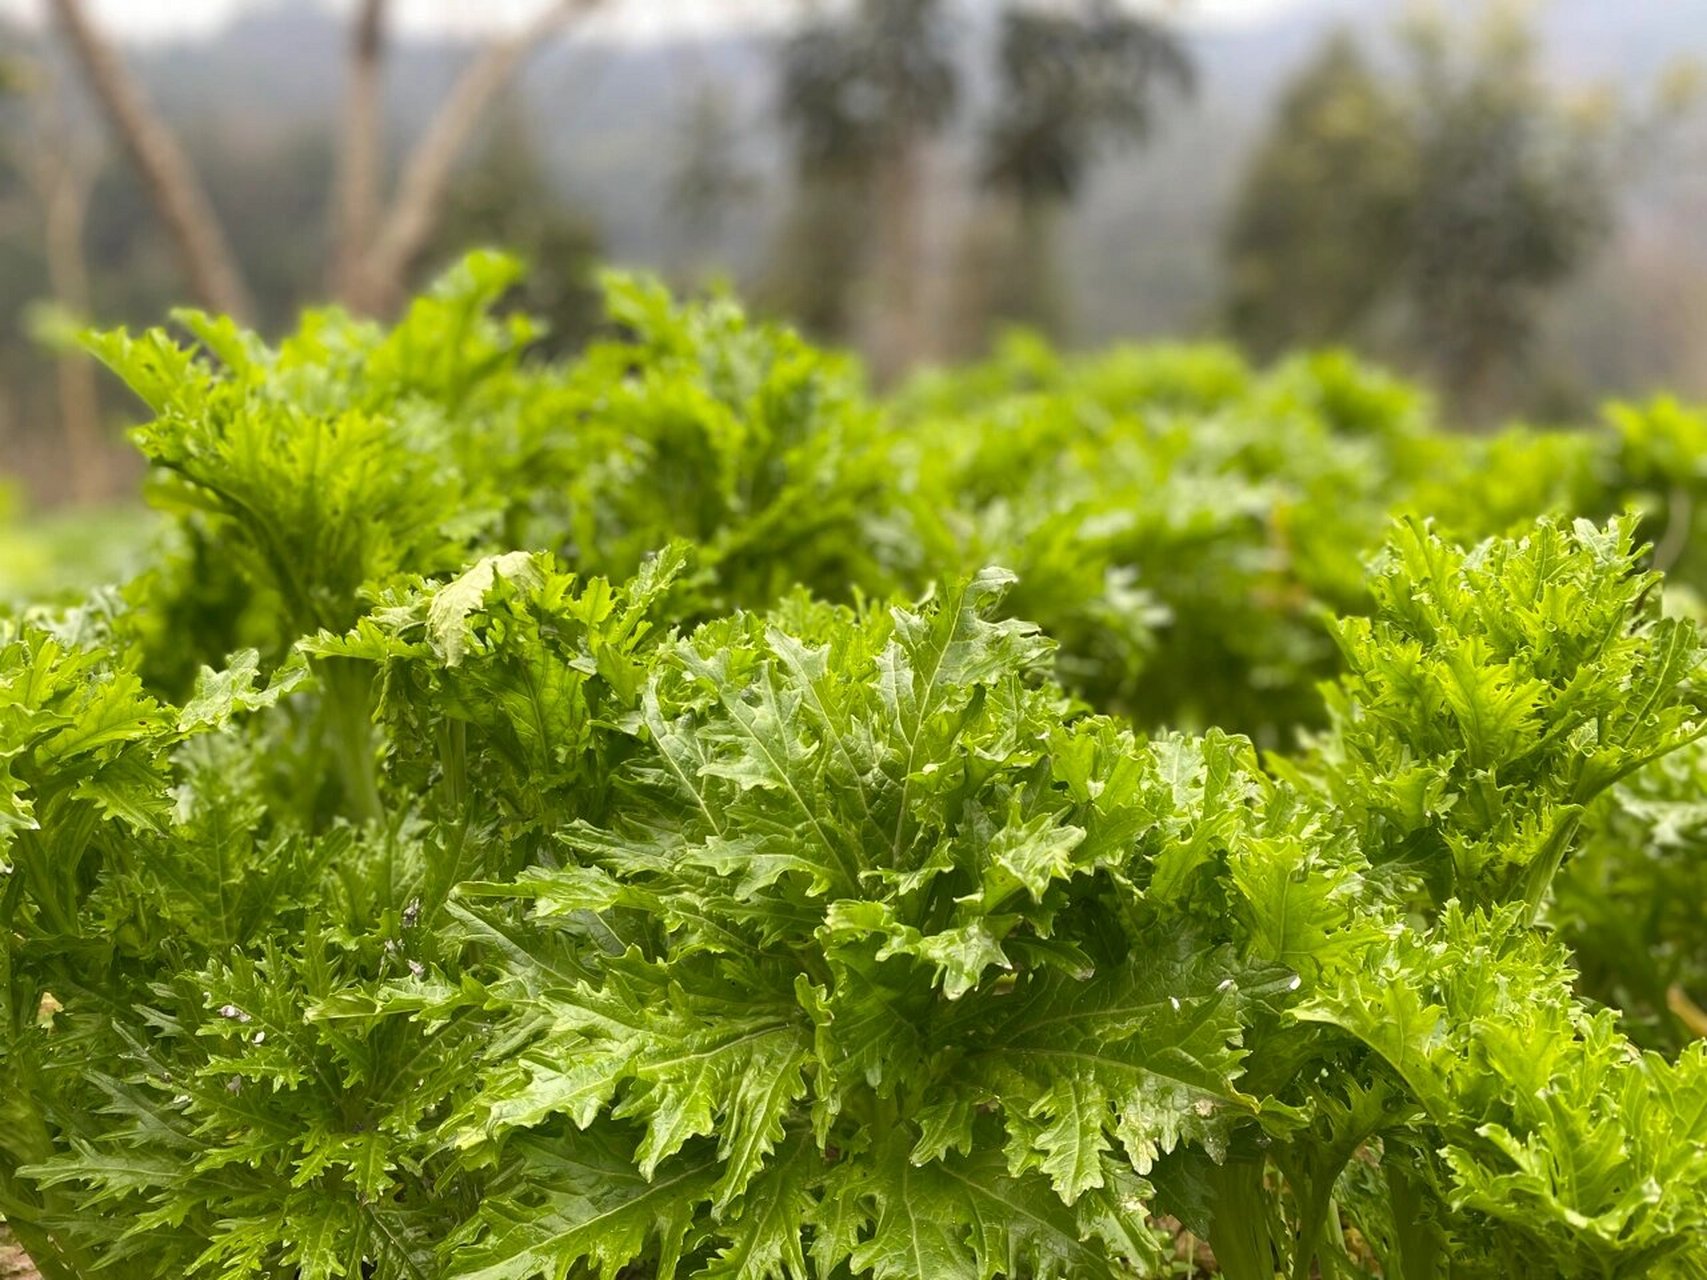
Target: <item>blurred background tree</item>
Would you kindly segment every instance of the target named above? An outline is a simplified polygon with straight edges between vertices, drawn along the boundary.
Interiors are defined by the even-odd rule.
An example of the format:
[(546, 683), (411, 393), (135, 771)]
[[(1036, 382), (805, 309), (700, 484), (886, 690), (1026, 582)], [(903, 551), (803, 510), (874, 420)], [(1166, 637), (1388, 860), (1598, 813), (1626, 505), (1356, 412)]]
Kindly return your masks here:
[(1521, 8), (1501, 5), (1464, 25), (1426, 14), (1406, 26), (1395, 70), (1380, 77), (1352, 37), (1336, 34), (1288, 88), (1269, 132), (1249, 163), (1229, 225), (1224, 309), (1230, 331), (1253, 350), (1267, 356), (1297, 345), (1348, 343), (1380, 351), (1431, 377), (1463, 420), (1486, 421), (1510, 400), (1513, 384), (1526, 373), (1548, 295), (1580, 273), (1612, 232), (1618, 109), (1603, 97), (1575, 100), (1550, 86), (1540, 71), (1537, 42)]
[(725, 88), (709, 78), (697, 88), (679, 124), (670, 202), (680, 234), (680, 256), (686, 263), (686, 276), (690, 284), (700, 284), (719, 271), (718, 248), (730, 220), (750, 204), (761, 189), (761, 179), (748, 165), (743, 155), (737, 105)]
[(1023, 323), (1058, 335), (1065, 327), (1067, 307), (1056, 255), (1061, 215), (1079, 196), (1090, 171), (1105, 155), (1146, 142), (1154, 125), (1157, 96), (1168, 90), (1186, 96), (1195, 86), (1194, 63), (1175, 31), (1161, 20), (1124, 10), (1112, 0), (1081, 0), (1079, 4), (1044, 11), (1010, 7), (1001, 19), (998, 101), (981, 143), (982, 180), (1008, 206), (1007, 252), (978, 273), (989, 289), (988, 318), (1000, 322)]
[(1373, 313), (1392, 291), (1397, 265), (1405, 260), (1418, 184), (1419, 151), (1402, 103), (1383, 84), (1356, 39), (1342, 31), (1331, 37), (1283, 94), (1269, 130), (1251, 160), (1236, 197), (1227, 232), (1226, 322), (1232, 335), (1260, 357), (1271, 358), (1294, 346), (1354, 341), (1368, 336)]
[[(380, 94), (391, 9), (388, 0), (362, 0), (349, 29), (346, 108), (339, 132), (340, 150), (337, 197), (331, 213), (338, 248), (330, 285), (338, 299), (358, 312), (383, 315), (397, 309), (442, 217), (456, 164), (489, 108), (532, 52), (572, 17), (599, 8), (603, 0), (553, 0), (519, 30), (497, 37), (465, 66), (405, 159), (389, 204), (381, 200), (384, 123)], [(189, 288), (200, 306), (246, 320), (254, 316), (253, 294), (227, 228), (181, 138), (159, 111), (113, 41), (82, 0), (47, 0), (59, 41), (147, 192), (150, 203), (171, 240)]]
[(1604, 134), (1611, 120), (1578, 109), (1548, 88), (1538, 73), (1536, 44), (1516, 8), (1497, 10), (1465, 39), (1440, 20), (1418, 23), (1409, 38), (1412, 108), (1418, 153), (1418, 181), (1412, 209), (1407, 281), (1415, 351), (1462, 416), (1485, 421), (1496, 407), (1500, 381), (1520, 373), (1537, 325), (1543, 297), (1582, 268), (1610, 230), (1611, 189)]
[[(719, 276), (816, 335), (856, 345), (887, 380), (922, 360), (977, 357), (1004, 323), (1024, 323), (1069, 346), (1148, 337), (1233, 337), (1264, 358), (1299, 344), (1345, 343), (1427, 376), (1476, 422), (1515, 412), (1584, 416), (1603, 395), (1667, 385), (1687, 397), (1707, 394), (1707, 112), (1635, 106), (1677, 90), (1679, 55), (1707, 58), (1707, 0), (1557, 0), (1516, 11), (1501, 0), (1468, 0), (1432, 28), (1404, 20), (1414, 0), (1273, 0), (1260, 6), (1127, 0), (702, 0), (692, 17), (668, 0), (604, 0), (567, 47), (549, 37), (583, 8), (573, 0), (531, 0), (510, 35), (461, 6), (454, 33), (398, 0), (227, 0), (229, 24), (195, 31), (161, 7), (33, 0), (38, 12), (99, 14), (88, 28), (199, 186), (241, 285), (244, 309), (265, 332), (328, 294), (380, 314), (463, 243), (513, 241), (541, 261), (527, 305), (551, 313), (561, 350), (586, 330), (590, 259), (661, 269), (683, 285)], [(0, 0), (0, 54), (12, 92), (0, 94), (0, 433), (4, 468), (48, 502), (116, 490), (130, 461), (116, 445), (90, 461), (88, 438), (115, 441), (123, 403), (101, 378), (93, 433), (68, 393), (58, 352), (38, 345), (78, 313), (104, 324), (153, 322), (179, 301), (202, 300), (154, 184), (62, 24), (10, 22), (25, 0)], [(124, 17), (146, 11), (161, 38), (139, 41)], [(64, 156), (77, 159), (72, 182), (46, 180)], [(42, 213), (51, 193), (84, 220)], [(361, 279), (383, 240), (390, 266)]]
[(594, 277), (604, 258), (599, 227), (560, 191), (543, 163), (533, 130), (515, 94), (508, 94), (493, 112), (484, 143), (466, 167), (450, 195), (426, 261), (432, 268), (449, 263), (473, 244), (501, 246), (522, 254), (534, 268), (516, 295), (516, 305), (549, 324), (548, 350), (563, 352), (581, 346), (600, 320), (600, 297)]
[(56, 67), (49, 57), (28, 61), (16, 56), (0, 61), (0, 110), (12, 115), (0, 156), (0, 220), (14, 219), (39, 234), (42, 293), (14, 318), (51, 353), (53, 376), (52, 420), (57, 424), (70, 496), (83, 502), (98, 500), (106, 490), (106, 453), (96, 375), (89, 361), (75, 350), (70, 335), (90, 317), (92, 298), (84, 240), (99, 158), (90, 139), (80, 135), (69, 118)]
[[(846, 337), (859, 330), (879, 377), (891, 377), (927, 352), (921, 293), (924, 205), (928, 197), (925, 145), (949, 123), (960, 89), (945, 0), (860, 0), (847, 16), (811, 20), (784, 44), (780, 99), (782, 113), (793, 134), (800, 198), (790, 243), (785, 244), (779, 300), (829, 336)], [(859, 275), (870, 276), (870, 294), (856, 323), (851, 292)]]

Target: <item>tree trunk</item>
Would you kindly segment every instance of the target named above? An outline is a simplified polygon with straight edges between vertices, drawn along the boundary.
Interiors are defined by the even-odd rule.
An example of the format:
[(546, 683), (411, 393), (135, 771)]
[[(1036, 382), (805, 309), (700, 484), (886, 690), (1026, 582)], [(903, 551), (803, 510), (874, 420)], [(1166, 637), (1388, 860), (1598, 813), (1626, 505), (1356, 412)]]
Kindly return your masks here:
[(379, 214), (381, 171), (383, 164), (383, 77), (387, 0), (363, 0), (354, 28), (350, 54), (349, 82), (343, 120), (334, 228), (335, 254), (330, 285), (333, 295), (348, 304), (358, 300), (362, 260), (370, 248)]
[(81, 0), (50, 0), (53, 15), (88, 85), (100, 103), (109, 124), (126, 149), (170, 235), (195, 296), (204, 307), (245, 320), (253, 313), (250, 298), (223, 230), (195, 172), (174, 135), (155, 112), (111, 44), (91, 21)]
[[(72, 324), (86, 324), (91, 312), (91, 294), (84, 242), (89, 204), (99, 164), (81, 152), (58, 85), (50, 82), (33, 102), (33, 125), (27, 150), (19, 157), (40, 215), (49, 288), (54, 301)], [(56, 389), (60, 436), (68, 463), (71, 497), (88, 504), (105, 496), (107, 470), (96, 371), (91, 357), (73, 346), (69, 335), (50, 335), (56, 354)]]
[(889, 384), (925, 355), (920, 311), (923, 232), (924, 152), (919, 138), (910, 135), (899, 138), (879, 164), (875, 175), (876, 269), (876, 292), (869, 350), (875, 375), (881, 383)]
[(1061, 338), (1066, 309), (1056, 255), (1061, 203), (1047, 195), (1020, 195), (1015, 197), (1016, 255), (1012, 265), (1016, 291), (1014, 312), (1006, 319), (1032, 327), (1056, 340)]
[[(45, 193), (44, 210), (46, 218), (45, 252), (50, 284), (57, 302), (79, 323), (86, 322), (90, 313), (91, 297), (83, 243), (91, 184), (90, 175), (82, 171), (67, 152), (59, 157)], [(104, 498), (107, 469), (95, 369), (92, 359), (81, 350), (61, 346), (56, 357), (56, 382), (63, 438), (69, 458), (73, 497), (87, 504)]]

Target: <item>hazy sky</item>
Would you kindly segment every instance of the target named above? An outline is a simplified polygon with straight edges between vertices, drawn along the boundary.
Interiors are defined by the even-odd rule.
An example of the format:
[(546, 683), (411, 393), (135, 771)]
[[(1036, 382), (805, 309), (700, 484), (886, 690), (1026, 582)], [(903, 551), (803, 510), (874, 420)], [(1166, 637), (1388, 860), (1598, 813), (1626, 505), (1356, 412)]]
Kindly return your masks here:
[[(638, 36), (713, 28), (721, 25), (769, 22), (811, 4), (802, 0), (617, 0), (610, 12), (594, 19), (603, 30)], [(240, 9), (278, 0), (86, 0), (92, 12), (128, 37), (156, 38), (198, 33), (217, 27)], [(487, 30), (499, 21), (517, 21), (538, 10), (543, 0), (396, 0), (399, 24), (414, 30)], [(1169, 9), (1215, 22), (1253, 21), (1301, 0), (1127, 0), (1136, 8)], [(0, 0), (0, 13), (39, 20), (43, 0)], [(332, 8), (347, 8), (350, 0), (290, 0), (294, 3), (320, 3)]]

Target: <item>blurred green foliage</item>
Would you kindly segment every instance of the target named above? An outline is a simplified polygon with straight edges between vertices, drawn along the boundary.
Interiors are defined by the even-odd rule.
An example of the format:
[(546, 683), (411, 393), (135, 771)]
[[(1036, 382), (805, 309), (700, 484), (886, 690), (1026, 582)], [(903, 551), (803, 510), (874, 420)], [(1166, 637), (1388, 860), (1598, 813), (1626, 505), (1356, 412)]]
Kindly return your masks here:
[(130, 578), (143, 567), (149, 546), (158, 526), (158, 516), (143, 508), (118, 507), (27, 517), (5, 490), (0, 490), (0, 600), (14, 605), (77, 598), (100, 585)]

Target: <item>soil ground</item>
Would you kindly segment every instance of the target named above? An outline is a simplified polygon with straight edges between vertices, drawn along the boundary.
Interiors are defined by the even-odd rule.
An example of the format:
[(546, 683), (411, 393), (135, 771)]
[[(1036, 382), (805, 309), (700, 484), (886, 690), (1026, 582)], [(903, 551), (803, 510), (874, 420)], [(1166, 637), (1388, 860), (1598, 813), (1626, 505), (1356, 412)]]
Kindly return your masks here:
[(38, 1274), (21, 1251), (13, 1242), (4, 1225), (0, 1225), (0, 1280), (39, 1280)]

